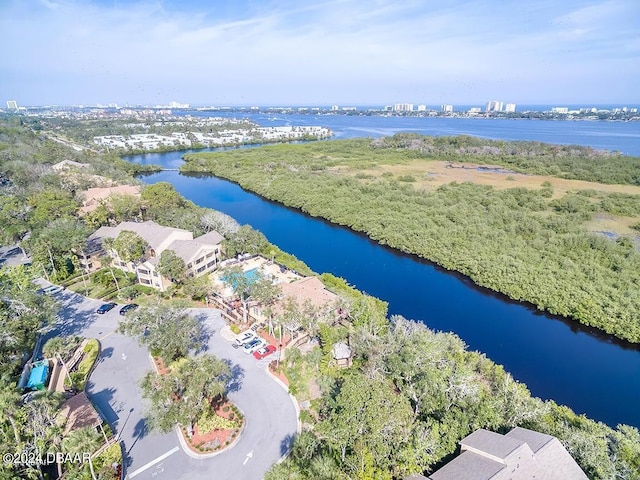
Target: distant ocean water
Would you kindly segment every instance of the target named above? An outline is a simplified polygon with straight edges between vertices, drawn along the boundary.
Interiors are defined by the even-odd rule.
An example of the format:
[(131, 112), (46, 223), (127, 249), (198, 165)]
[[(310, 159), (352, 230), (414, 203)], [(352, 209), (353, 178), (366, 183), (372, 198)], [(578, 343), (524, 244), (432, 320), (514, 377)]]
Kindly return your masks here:
[[(393, 135), (400, 132), (412, 132), (428, 135), (440, 136), (451, 135), (470, 135), (489, 139), (535, 141), (565, 145), (581, 145), (609, 151), (616, 151), (626, 155), (640, 156), (640, 122), (605, 121), (595, 120), (551, 120), (488, 118), (413, 117), (377, 115), (373, 116), (333, 114), (335, 115), (310, 114), (252, 113), (220, 111), (210, 112), (178, 111), (177, 114), (186, 113), (196, 116), (213, 116), (231, 118), (247, 118), (263, 126), (304, 125), (317, 125), (329, 127), (335, 134), (335, 138), (373, 137)], [(546, 106), (535, 106), (539, 111)]]

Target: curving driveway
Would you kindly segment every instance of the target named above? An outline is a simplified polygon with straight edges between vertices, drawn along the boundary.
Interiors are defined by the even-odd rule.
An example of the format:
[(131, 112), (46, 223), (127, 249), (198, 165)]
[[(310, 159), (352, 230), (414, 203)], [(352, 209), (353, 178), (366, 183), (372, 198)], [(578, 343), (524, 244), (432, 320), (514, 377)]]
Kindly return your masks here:
[(102, 352), (87, 385), (87, 393), (123, 443), (126, 454), (125, 464), (126, 478), (163, 480), (261, 479), (267, 470), (288, 451), (297, 429), (297, 412), (289, 395), (266, 371), (263, 362), (258, 363), (253, 357), (234, 348), (219, 334), (225, 323), (216, 309), (191, 309), (190, 313), (203, 322), (210, 334), (207, 352), (230, 361), (235, 375), (235, 381), (229, 396), (245, 415), (246, 426), (238, 441), (232, 448), (210, 458), (192, 458), (183, 451), (176, 433), (160, 434), (149, 431), (144, 419), (145, 404), (140, 394), (139, 381), (152, 367), (147, 351), (130, 338), (114, 333), (120, 319), (118, 307), (103, 315), (96, 314), (95, 310), (102, 302), (86, 298), (65, 290), (56, 296), (63, 306), (61, 316), (64, 320), (52, 328), (47, 337), (58, 335), (79, 335), (101, 339)]

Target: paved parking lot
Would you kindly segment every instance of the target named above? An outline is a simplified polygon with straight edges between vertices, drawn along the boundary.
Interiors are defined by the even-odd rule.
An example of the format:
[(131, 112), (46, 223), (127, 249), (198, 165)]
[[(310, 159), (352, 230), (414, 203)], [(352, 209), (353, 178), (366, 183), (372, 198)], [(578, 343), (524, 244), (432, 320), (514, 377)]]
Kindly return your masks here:
[(0, 266), (6, 265), (9, 266), (15, 266), (26, 263), (30, 262), (29, 258), (25, 257), (23, 251), (18, 247), (14, 245), (10, 246), (0, 246)]
[(87, 393), (115, 432), (123, 442), (127, 457), (125, 461), (127, 478), (180, 480), (185, 479), (261, 479), (266, 471), (287, 452), (297, 429), (297, 411), (289, 395), (266, 371), (266, 362), (258, 362), (252, 356), (234, 348), (220, 333), (225, 324), (217, 309), (193, 309), (189, 312), (201, 321), (210, 332), (207, 352), (231, 362), (235, 375), (235, 386), (228, 396), (245, 415), (246, 427), (234, 447), (208, 459), (192, 458), (183, 451), (176, 433), (161, 434), (149, 431), (144, 418), (145, 404), (140, 394), (139, 381), (152, 367), (147, 351), (130, 338), (114, 332), (121, 317), (118, 313), (121, 305), (100, 316), (94, 312), (103, 302), (86, 298), (66, 290), (54, 296), (62, 303), (61, 321), (50, 330), (46, 337), (58, 335), (79, 335), (97, 338), (101, 341), (102, 351), (95, 369), (87, 385)]

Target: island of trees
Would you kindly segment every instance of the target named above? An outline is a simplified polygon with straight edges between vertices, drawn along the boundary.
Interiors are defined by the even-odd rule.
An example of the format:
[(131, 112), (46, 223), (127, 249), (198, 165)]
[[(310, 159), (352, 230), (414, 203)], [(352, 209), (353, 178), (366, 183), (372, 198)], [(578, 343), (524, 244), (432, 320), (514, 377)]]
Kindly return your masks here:
[[(556, 146), (530, 142), (500, 142), (467, 137), (426, 137), (410, 134), (399, 134), (391, 138), (345, 140), (299, 145), (271, 146), (253, 150), (185, 155), (184, 172), (209, 172), (232, 181), (267, 198), (365, 233), (372, 239), (468, 276), (477, 284), (530, 303), (550, 313), (568, 317), (631, 342), (640, 343), (640, 259), (639, 246), (640, 209), (640, 160), (574, 146)], [(464, 172), (495, 169), (495, 183), (464, 181)], [(595, 232), (592, 224), (607, 220), (618, 232)]]

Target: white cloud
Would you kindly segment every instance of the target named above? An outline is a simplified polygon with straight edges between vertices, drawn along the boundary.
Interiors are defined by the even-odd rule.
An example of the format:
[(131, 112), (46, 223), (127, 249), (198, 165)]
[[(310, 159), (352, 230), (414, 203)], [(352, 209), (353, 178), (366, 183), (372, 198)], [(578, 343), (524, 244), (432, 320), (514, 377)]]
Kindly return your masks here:
[[(633, 1), (612, 1), (592, 6), (568, 5), (562, 13), (543, 2), (528, 10), (518, 2), (489, 4), (478, 1), (458, 1), (445, 7), (427, 8), (423, 2), (364, 2), (345, 0), (306, 3), (260, 2), (246, 5), (216, 3), (219, 9), (207, 11), (198, 5), (190, 10), (178, 10), (168, 4), (146, 2), (106, 6), (64, 0), (44, 6), (17, 1), (0, 8), (0, 40), (13, 47), (2, 52), (1, 91), (21, 89), (38, 103), (49, 97), (77, 94), (84, 101), (166, 101), (165, 95), (191, 102), (264, 103), (292, 103), (306, 101), (387, 102), (402, 93), (408, 101), (429, 102), (434, 94), (438, 101), (461, 102), (500, 96), (501, 91), (511, 91), (515, 101), (541, 96), (555, 88), (551, 74), (577, 78), (589, 84), (580, 71), (570, 75), (568, 70), (600, 70), (592, 75), (605, 83), (613, 73), (601, 70), (604, 65), (638, 75), (638, 41), (626, 41), (625, 28), (611, 29), (614, 24), (628, 25), (630, 13), (638, 10)], [(530, 82), (538, 87), (535, 92), (519, 87)], [(38, 92), (30, 87), (42, 79)]]

